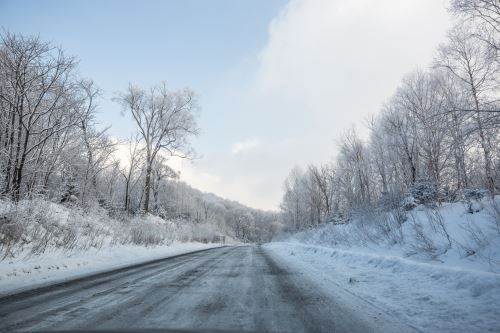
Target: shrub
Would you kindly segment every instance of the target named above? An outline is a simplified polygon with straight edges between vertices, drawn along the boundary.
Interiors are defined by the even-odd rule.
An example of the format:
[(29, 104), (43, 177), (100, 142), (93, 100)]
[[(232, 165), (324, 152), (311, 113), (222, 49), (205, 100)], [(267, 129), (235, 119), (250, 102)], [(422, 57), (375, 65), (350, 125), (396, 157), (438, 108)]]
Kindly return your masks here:
[(464, 190), (464, 199), (470, 201), (470, 200), (474, 200), (479, 201), (484, 198), (487, 192), (487, 190), (480, 188), (468, 188)]
[(435, 202), (437, 198), (437, 191), (435, 183), (428, 179), (422, 178), (416, 181), (410, 186), (408, 190), (408, 194), (415, 199), (416, 203), (423, 204), (427, 205)]
[(474, 207), (478, 205), (474, 205), (478, 203), (486, 196), (487, 190), (480, 188), (467, 188), (469, 189), (465, 189), (463, 194), (464, 200), (467, 206), (467, 212), (471, 214), (475, 212), (479, 212), (481, 208), (477, 207)]
[(487, 212), (493, 223), (498, 233), (500, 234), (500, 202), (496, 200), (491, 200), (487, 206)]
[(416, 207), (418, 204), (416, 200), (413, 196), (408, 196), (404, 198), (403, 199), (401, 202), (401, 206), (404, 210), (409, 211)]
[(407, 254), (410, 255), (420, 254), (430, 259), (435, 260), (438, 255), (438, 250), (432, 238), (428, 234), (425, 230), (423, 224), (416, 218), (413, 215), (411, 224), (413, 233), (413, 239), (408, 243), (410, 250)]

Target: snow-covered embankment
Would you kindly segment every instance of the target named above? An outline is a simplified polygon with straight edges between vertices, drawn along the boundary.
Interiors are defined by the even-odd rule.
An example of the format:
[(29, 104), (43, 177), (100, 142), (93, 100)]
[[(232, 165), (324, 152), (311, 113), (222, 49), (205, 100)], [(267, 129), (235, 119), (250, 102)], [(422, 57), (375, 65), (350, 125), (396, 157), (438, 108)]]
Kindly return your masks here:
[(465, 204), (451, 203), (432, 210), (422, 206), (408, 214), (408, 219), (403, 224), (397, 238), (387, 239), (378, 230), (378, 222), (369, 219), (364, 221), (353, 220), (350, 224), (336, 225), (330, 224), (289, 235), (280, 242), (271, 243), (266, 246), (278, 259), (315, 282), (326, 292), (335, 293), (339, 288), (354, 296), (353, 301), (361, 299), (368, 302), (405, 322), (426, 332), (500, 332), (500, 234), (497, 220), (486, 203), (478, 203), (473, 215), (469, 213)]

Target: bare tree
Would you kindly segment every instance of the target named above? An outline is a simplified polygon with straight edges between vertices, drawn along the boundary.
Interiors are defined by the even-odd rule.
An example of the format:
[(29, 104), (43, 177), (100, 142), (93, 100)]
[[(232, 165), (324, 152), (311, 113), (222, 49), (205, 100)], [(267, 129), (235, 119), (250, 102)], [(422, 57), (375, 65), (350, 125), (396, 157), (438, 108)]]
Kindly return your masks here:
[[(132, 136), (127, 143), (128, 153), (128, 158), (126, 166), (120, 168), (120, 172), (123, 177), (125, 182), (124, 197), (124, 210), (129, 214), (130, 208), (130, 191), (135, 182), (139, 179), (136, 174), (142, 162), (143, 156), (143, 151), (140, 146), (140, 138), (137, 134), (134, 139)], [(134, 182), (134, 177), (136, 178)]]
[(482, 110), (489, 108), (493, 101), (491, 96), (492, 92), (497, 86), (496, 75), (499, 70), (498, 64), (495, 60), (495, 57), (490, 48), (488, 48), (476, 41), (466, 29), (467, 28), (457, 26), (449, 33), (449, 42), (440, 48), (439, 56), (436, 60), (436, 66), (447, 70), (460, 80), (467, 85), (471, 103), (470, 109), (474, 110), (474, 118), (476, 125), (476, 130), (480, 140), (480, 144), (483, 152), (486, 183), (491, 195), (494, 196), (495, 184), (491, 152), (491, 142), (483, 118)]
[(309, 165), (308, 169), (313, 181), (316, 185), (315, 186), (321, 195), (322, 199), (321, 207), (322, 211), (321, 213), (322, 217), (327, 216), (331, 213), (332, 208), (333, 186), (333, 179), (335, 175), (335, 169), (330, 165), (321, 165), (319, 168), (313, 165)]
[(446, 101), (444, 97), (440, 92), (441, 86), (441, 82), (437, 73), (426, 73), (419, 70), (406, 77), (403, 81), (403, 85), (399, 89), (399, 96), (400, 102), (404, 108), (409, 111), (411, 117), (410, 121), (414, 122), (419, 147), (418, 152), (421, 158), (421, 166), (423, 178), (431, 178), (436, 187), (440, 187), (442, 179), (443, 170), (447, 167), (450, 153), (448, 148), (449, 142), (447, 134), (447, 130), (449, 126), (448, 119), (443, 111), (446, 106)]
[(77, 123), (80, 116), (75, 110), (74, 106), (76, 102), (74, 98), (75, 87), (72, 82), (71, 77), (75, 64), (74, 58), (65, 56), (62, 50), (42, 42), (37, 37), (28, 37), (7, 33), (2, 38), (2, 57), (0, 57), (3, 81), (0, 98), (9, 110), (8, 114), (10, 119), (6, 122), (6, 143), (8, 147), (7, 162), (5, 166), (4, 194), (10, 192), (13, 199), (17, 201), (20, 197), (23, 174), (28, 156), (34, 153), (52, 137)]
[(97, 99), (101, 95), (101, 91), (92, 80), (81, 80), (79, 84), (82, 93), (80, 99), (80, 110), (81, 118), (78, 124), (86, 152), (86, 165), (84, 174), (83, 185), (80, 201), (85, 202), (86, 196), (90, 186), (95, 191), (97, 191), (97, 177), (103, 170), (112, 165), (112, 161), (111, 157), (115, 150), (116, 143), (107, 136), (107, 131), (109, 127), (102, 130), (97, 130), (95, 120), (97, 108)]
[(147, 92), (141, 88), (130, 85), (126, 92), (118, 95), (116, 99), (132, 116), (137, 126), (145, 148), (146, 172), (144, 190), (145, 197), (144, 202), (144, 211), (149, 212), (152, 166), (159, 152), (163, 150), (171, 155), (186, 158), (192, 155), (192, 150), (188, 142), (190, 136), (199, 134), (194, 115), (197, 105), (193, 92), (188, 89), (174, 92), (169, 91), (164, 83), (152, 88)]
[(467, 21), (472, 24), (470, 29), (475, 37), (484, 42), (485, 42), (497, 52), (497, 58), (500, 50), (500, 2), (497, 0), (452, 0), (451, 7), (452, 12), (462, 17)]
[[(470, 118), (470, 114), (462, 112), (446, 112), (446, 118), (448, 118), (446, 134), (451, 138), (451, 148), (453, 156), (457, 191), (462, 191), (469, 186), (469, 176), (467, 172), (466, 161), (467, 145), (467, 141), (471, 134), (466, 131), (467, 122)], [(440, 87), (439, 92), (445, 100), (444, 110), (456, 110), (460, 109), (462, 105), (466, 105), (468, 93), (464, 83), (456, 79), (453, 74), (445, 71), (440, 71)]]
[(152, 171), (152, 181), (151, 188), (153, 192), (154, 204), (154, 211), (157, 212), (159, 204), (159, 192), (162, 185), (166, 180), (173, 179), (178, 179), (179, 175), (177, 172), (167, 165), (167, 160), (163, 155), (158, 155), (153, 164)]

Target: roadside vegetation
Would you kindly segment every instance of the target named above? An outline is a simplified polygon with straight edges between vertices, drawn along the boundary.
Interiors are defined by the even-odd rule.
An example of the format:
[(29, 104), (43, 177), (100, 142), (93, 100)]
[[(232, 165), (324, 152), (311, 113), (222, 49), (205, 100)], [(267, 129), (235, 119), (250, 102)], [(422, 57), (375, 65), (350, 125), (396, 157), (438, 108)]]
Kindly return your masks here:
[(66, 53), (64, 49), (35, 36), (29, 36), (3, 31), (0, 42), (0, 258), (12, 257), (21, 248), (33, 254), (43, 253), (47, 248), (82, 249), (100, 246), (104, 243), (128, 243), (146, 245), (167, 244), (175, 240), (208, 242), (217, 241), (223, 236), (244, 242), (269, 239), (277, 215), (247, 207), (192, 188), (180, 180), (179, 174), (169, 166), (169, 158), (173, 156), (189, 159), (196, 156), (189, 140), (199, 132), (196, 121), (199, 110), (196, 94), (188, 88), (171, 90), (164, 84), (146, 88), (131, 84), (125, 91), (116, 94), (114, 100), (122, 106), (124, 119), (132, 122), (136, 128), (128, 140), (110, 137), (107, 124), (98, 124), (98, 112), (107, 112), (98, 106), (103, 94), (94, 80), (82, 76), (78, 68), (78, 59)]
[[(500, 105), (498, 101), (500, 65), (500, 7), (496, 1), (484, 0), (456, 0), (451, 3), (450, 11), (455, 17), (455, 24), (448, 33), (448, 39), (437, 49), (435, 59), (428, 69), (418, 69), (406, 76), (396, 91), (374, 117), (368, 118), (366, 135), (359, 135), (355, 129), (348, 130), (338, 139), (338, 153), (330, 163), (293, 169), (284, 184), (285, 192), (281, 205), (282, 219), (289, 233), (329, 223), (337, 226), (320, 232), (321, 237), (328, 233), (328, 242), (350, 244), (385, 243), (406, 245), (405, 254), (424, 256), (435, 260), (452, 248), (458, 248), (465, 258), (484, 255), (481, 249), (493, 244), (498, 248), (499, 203), (494, 196), (498, 194), (500, 183)], [(463, 230), (459, 239), (450, 233), (450, 229), (456, 230), (460, 224)], [(451, 203), (462, 203), (452, 205), (455, 214), (448, 214), (442, 209)], [(497, 266), (499, 258), (491, 259)]]

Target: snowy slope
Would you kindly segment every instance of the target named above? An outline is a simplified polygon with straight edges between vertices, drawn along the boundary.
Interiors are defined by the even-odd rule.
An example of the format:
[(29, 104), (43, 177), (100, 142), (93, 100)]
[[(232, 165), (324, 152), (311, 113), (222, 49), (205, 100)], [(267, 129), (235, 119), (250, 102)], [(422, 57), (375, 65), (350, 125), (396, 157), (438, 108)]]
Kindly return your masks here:
[(400, 230), (393, 226), (391, 231), (387, 231), (387, 213), (371, 213), (356, 217), (348, 224), (325, 224), (315, 228), (280, 237), (280, 240), (364, 252), (403, 257), (420, 262), (425, 262), (443, 266), (450, 266), (462, 269), (479, 270), (500, 273), (500, 215), (500, 211), (496, 213), (494, 209), (500, 209), (500, 197), (496, 196), (495, 207), (488, 201), (474, 203), (474, 207), (477, 211), (473, 214), (468, 213), (468, 206), (462, 203), (447, 203), (436, 209), (432, 209), (420, 206), (407, 213), (406, 221), (402, 225)]
[(335, 292), (338, 288), (364, 300), (406, 323), (420, 329), (424, 332), (500, 332), (500, 274), (480, 271), (452, 268), (417, 262), (399, 257), (371, 253), (342, 250), (296, 243), (277, 242), (265, 245), (278, 258), (309, 278), (317, 282), (325, 292)]
[(471, 332), (500, 331), (500, 244), (499, 197), (493, 202), (486, 200), (472, 203), (472, 214), (467, 203), (448, 203), (436, 208), (419, 206), (406, 214), (406, 219), (399, 229), (385, 213), (366, 213), (353, 218), (348, 224), (327, 224), (292, 234), (282, 235), (277, 242), (267, 245), (277, 256), (311, 278), (319, 281), (325, 290), (342, 288), (388, 311), (424, 331)]

